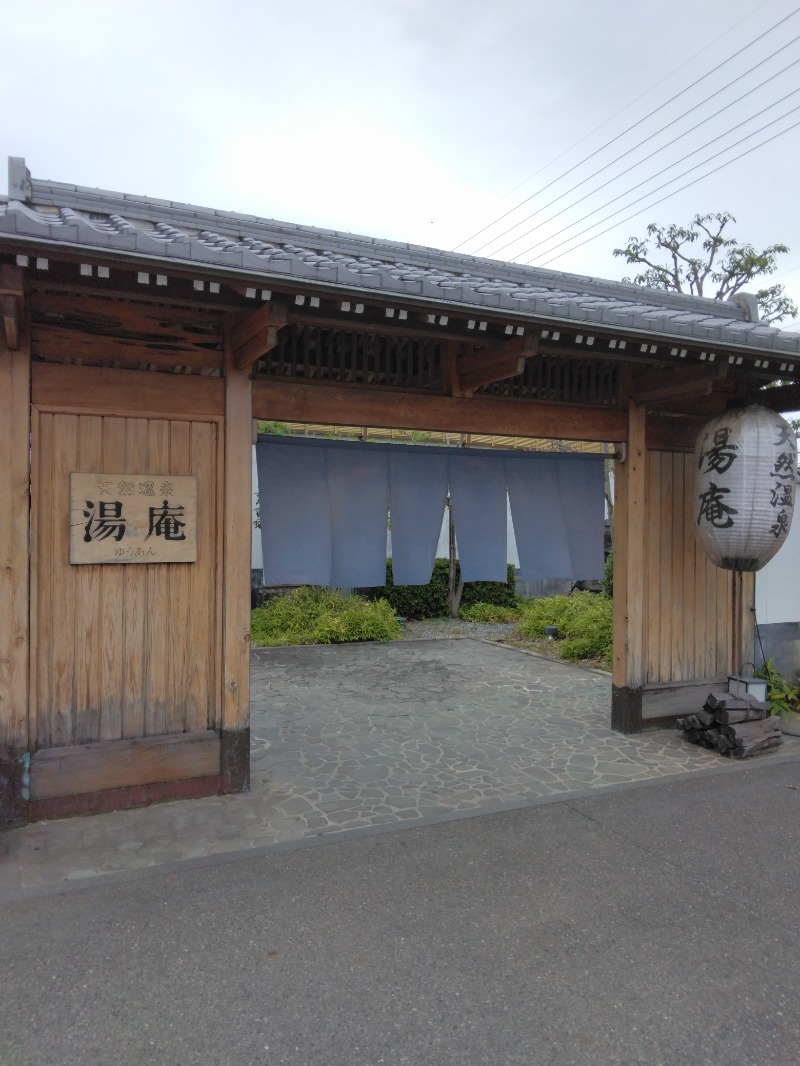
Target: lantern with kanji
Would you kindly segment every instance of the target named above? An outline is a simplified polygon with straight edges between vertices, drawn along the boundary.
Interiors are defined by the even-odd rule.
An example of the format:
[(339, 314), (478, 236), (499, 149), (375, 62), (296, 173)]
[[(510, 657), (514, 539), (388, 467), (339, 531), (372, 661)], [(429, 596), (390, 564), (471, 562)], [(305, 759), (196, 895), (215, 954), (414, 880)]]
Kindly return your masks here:
[(705, 553), (717, 567), (739, 571), (758, 571), (775, 555), (787, 537), (793, 516), (797, 470), (797, 441), (795, 431), (781, 416), (763, 407), (751, 406), (731, 410), (707, 423), (700, 432), (695, 448), (694, 518), (699, 541)]

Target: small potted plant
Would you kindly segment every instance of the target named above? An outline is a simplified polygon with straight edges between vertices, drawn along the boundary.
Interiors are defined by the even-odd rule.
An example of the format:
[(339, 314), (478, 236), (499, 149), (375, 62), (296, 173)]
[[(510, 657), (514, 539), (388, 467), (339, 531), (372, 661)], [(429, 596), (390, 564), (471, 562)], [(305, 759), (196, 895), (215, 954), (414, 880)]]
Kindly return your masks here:
[(782, 732), (789, 735), (800, 736), (800, 686), (794, 683), (778, 671), (775, 666), (774, 658), (770, 658), (755, 671), (757, 676), (767, 681), (768, 688), (767, 697), (771, 707), (772, 713), (780, 716)]

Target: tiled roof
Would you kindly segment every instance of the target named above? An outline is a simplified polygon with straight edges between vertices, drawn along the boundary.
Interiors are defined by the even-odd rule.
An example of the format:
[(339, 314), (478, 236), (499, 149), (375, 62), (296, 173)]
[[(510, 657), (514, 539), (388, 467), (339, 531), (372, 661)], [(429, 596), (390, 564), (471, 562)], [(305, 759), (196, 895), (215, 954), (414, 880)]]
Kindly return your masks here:
[(252, 277), (260, 285), (297, 282), (367, 296), (444, 305), (453, 310), (498, 311), (548, 322), (643, 333), (698, 344), (720, 344), (800, 358), (800, 335), (747, 320), (745, 307), (627, 284), (506, 263), (395, 242), (192, 206), (163, 200), (32, 179), (27, 186), (25, 198), (0, 199), (0, 238), (116, 255)]

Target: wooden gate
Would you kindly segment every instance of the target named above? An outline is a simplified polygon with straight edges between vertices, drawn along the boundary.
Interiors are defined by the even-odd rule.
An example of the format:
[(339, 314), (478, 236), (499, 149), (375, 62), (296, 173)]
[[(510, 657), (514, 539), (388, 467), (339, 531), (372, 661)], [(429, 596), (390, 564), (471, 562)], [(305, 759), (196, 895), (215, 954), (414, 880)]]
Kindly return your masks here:
[[(170, 401), (164, 375), (41, 364), (34, 367), (32, 386), (30, 746), (36, 750), (32, 764), (31, 799), (40, 803), (63, 795), (123, 788), (166, 780), (208, 779), (209, 789), (219, 789), (222, 700), (222, 506), (223, 462), (222, 381), (195, 379), (188, 404), (182, 388), (180, 402)], [(195, 476), (197, 483), (197, 562), (119, 566), (71, 565), (65, 518), (70, 512), (70, 474), (114, 472)]]

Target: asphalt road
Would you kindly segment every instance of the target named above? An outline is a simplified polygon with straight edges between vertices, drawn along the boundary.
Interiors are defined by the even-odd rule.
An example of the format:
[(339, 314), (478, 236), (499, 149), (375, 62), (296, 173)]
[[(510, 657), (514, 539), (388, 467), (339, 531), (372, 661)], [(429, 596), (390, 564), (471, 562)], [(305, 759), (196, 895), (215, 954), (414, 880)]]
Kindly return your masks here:
[(107, 1066), (191, 1064), (319, 1066), (622, 1064), (797, 1066), (800, 1060), (800, 761), (763, 757), (735, 773), (699, 775), (576, 800), (254, 857), (202, 862), (163, 872), (5, 902), (0, 908), (0, 1064), (6, 1066)]

